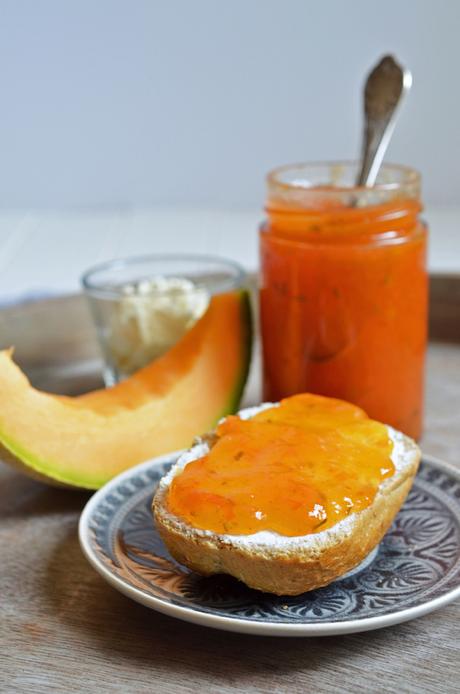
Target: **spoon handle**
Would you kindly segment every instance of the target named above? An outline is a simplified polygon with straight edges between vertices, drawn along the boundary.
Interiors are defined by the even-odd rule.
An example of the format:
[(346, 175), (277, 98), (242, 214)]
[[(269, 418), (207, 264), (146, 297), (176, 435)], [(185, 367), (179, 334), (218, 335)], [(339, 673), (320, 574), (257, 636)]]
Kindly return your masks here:
[(402, 100), (412, 85), (412, 76), (409, 70), (403, 68), (390, 56), (385, 56), (369, 75), (364, 89), (364, 103), (365, 125), (363, 141), (362, 164), (356, 183), (360, 186), (370, 187), (374, 185), (384, 156), (393, 132)]

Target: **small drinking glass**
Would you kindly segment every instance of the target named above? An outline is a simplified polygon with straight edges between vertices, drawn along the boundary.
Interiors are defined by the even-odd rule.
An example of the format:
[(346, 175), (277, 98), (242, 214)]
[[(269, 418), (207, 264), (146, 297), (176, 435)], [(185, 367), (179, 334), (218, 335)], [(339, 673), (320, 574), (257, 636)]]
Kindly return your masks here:
[(181, 254), (167, 255), (149, 255), (116, 260), (100, 264), (88, 270), (83, 276), (81, 282), (90, 306), (104, 360), (104, 380), (107, 386), (112, 386), (168, 351), (192, 326), (205, 312), (213, 295), (246, 286), (246, 273), (237, 263), (217, 257)]

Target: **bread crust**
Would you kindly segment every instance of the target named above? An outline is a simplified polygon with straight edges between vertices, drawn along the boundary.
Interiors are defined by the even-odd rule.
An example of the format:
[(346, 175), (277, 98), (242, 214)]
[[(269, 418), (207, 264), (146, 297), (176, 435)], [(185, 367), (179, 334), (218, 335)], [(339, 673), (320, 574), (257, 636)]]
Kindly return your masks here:
[(295, 544), (240, 543), (231, 537), (197, 530), (184, 521), (170, 514), (166, 506), (168, 485), (160, 485), (153, 502), (154, 517), (161, 536), (171, 554), (177, 561), (204, 576), (221, 573), (230, 574), (252, 588), (280, 595), (295, 595), (327, 585), (357, 566), (379, 543), (387, 531), (409, 492), (420, 461), (420, 451), (412, 440), (398, 433), (407, 454), (405, 464), (381, 484), (372, 504), (368, 507), (325, 531), (296, 539)]

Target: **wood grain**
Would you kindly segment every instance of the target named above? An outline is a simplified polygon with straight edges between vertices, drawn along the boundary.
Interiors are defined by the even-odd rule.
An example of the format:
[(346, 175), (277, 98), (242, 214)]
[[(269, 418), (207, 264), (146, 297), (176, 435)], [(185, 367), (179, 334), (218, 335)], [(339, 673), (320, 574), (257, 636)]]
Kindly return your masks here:
[[(182, 623), (142, 607), (110, 588), (86, 562), (77, 543), (77, 517), (90, 495), (51, 488), (28, 479), (0, 464), (0, 691), (7, 693), (134, 692), (138, 693), (245, 692), (251, 693), (342, 692), (422, 692), (447, 694), (458, 691), (460, 676), (460, 601), (410, 623), (362, 634), (309, 639), (242, 636)], [(455, 344), (432, 344), (428, 361), (427, 423), (423, 449), (460, 465), (460, 348)]]
[(460, 342), (460, 276), (455, 274), (450, 275), (432, 275), (430, 278), (430, 332), (432, 339), (457, 342)]

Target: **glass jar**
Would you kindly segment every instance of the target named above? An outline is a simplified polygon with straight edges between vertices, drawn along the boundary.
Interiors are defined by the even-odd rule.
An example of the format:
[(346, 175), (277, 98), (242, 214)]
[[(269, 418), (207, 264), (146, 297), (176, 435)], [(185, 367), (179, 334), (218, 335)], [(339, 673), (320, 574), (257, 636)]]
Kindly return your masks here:
[(104, 379), (107, 386), (112, 386), (164, 354), (175, 345), (200, 317), (204, 314), (213, 295), (241, 288), (246, 285), (246, 275), (242, 268), (232, 261), (214, 257), (189, 254), (167, 254), (132, 257), (106, 262), (89, 269), (82, 277), (82, 285), (89, 302), (104, 360)]
[(420, 219), (420, 176), (416, 171), (402, 166), (383, 165), (375, 186), (368, 188), (354, 186), (359, 164), (347, 162), (297, 165), (279, 168), (268, 174), (267, 219), (260, 231), (261, 279), (260, 299), (264, 373), (264, 399), (275, 401), (295, 393), (307, 391), (344, 399), (361, 406), (371, 417), (389, 424), (415, 438), (421, 435), (423, 407), (424, 368), (427, 334), (428, 279), (426, 269), (427, 229)]

